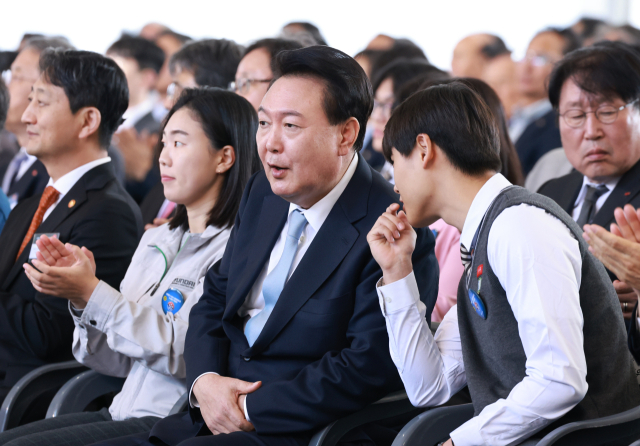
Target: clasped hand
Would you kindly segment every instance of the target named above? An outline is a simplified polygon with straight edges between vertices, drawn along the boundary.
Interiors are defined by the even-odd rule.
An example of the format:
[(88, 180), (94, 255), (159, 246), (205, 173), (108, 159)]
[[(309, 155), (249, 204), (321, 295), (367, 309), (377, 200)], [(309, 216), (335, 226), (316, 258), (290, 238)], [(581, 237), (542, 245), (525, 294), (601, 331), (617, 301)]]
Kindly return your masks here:
[(50, 238), (44, 235), (36, 243), (38, 247), (37, 259), (33, 259), (32, 262), (35, 268), (27, 263), (23, 265), (26, 274), (36, 290), (45, 294), (68, 299), (77, 309), (84, 309), (99, 281), (95, 276), (96, 266), (94, 257), (91, 251), (84, 247), (80, 248), (71, 244), (64, 244), (56, 238)]
[(239, 431), (249, 432), (254, 430), (254, 426), (244, 417), (244, 402), (247, 394), (254, 392), (262, 385), (260, 381), (253, 383), (214, 374), (207, 374), (197, 379), (193, 388), (193, 392), (198, 402), (202, 416), (209, 429), (214, 435)]
[(382, 269), (384, 283), (388, 284), (404, 278), (413, 271), (411, 257), (415, 248), (416, 238), (416, 233), (411, 226), (404, 211), (400, 211), (400, 205), (394, 203), (379, 217), (367, 237), (373, 257)]

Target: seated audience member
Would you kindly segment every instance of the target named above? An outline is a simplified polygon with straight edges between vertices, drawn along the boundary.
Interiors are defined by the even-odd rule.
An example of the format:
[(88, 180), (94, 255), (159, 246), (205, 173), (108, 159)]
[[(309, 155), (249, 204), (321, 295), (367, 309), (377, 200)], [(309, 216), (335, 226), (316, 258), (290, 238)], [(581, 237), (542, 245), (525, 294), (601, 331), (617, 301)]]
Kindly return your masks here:
[(240, 202), (245, 184), (260, 165), (254, 136), (257, 129), (257, 115), (248, 102), (222, 89), (185, 90), (170, 112), (163, 130), (163, 147), (160, 164), (166, 195), (179, 205), (176, 216), (168, 223), (145, 233), (118, 290), (97, 279), (91, 253), (87, 250), (44, 237), (38, 244), (41, 254), (32, 264), (42, 273), (27, 265), (26, 271), (35, 288), (48, 294), (69, 299), (75, 324), (73, 354), (78, 361), (105, 375), (127, 377), (122, 390), (115, 398), (109, 410), (66, 415), (25, 425), (0, 434), (0, 445), (47, 445), (53, 430), (57, 442), (69, 446), (80, 446), (129, 434), (148, 432), (157, 420), (166, 416), (182, 394), (187, 391), (185, 384), (184, 343), (190, 310), (202, 295), (204, 278), (210, 267), (222, 257)]
[[(640, 136), (637, 130), (640, 124), (640, 57), (625, 44), (608, 42), (576, 51), (567, 56), (553, 71), (549, 84), (549, 95), (551, 102), (560, 115), (559, 123), (565, 154), (575, 170), (564, 176), (545, 183), (537, 192), (553, 199), (582, 227), (586, 224), (596, 224), (605, 228), (614, 222), (614, 210), (626, 204), (640, 206)], [(635, 295), (632, 290), (615, 281), (615, 286), (622, 302), (635, 302)], [(632, 318), (630, 310), (624, 314), (626, 319)]]
[[(456, 302), (458, 285), (463, 272), (463, 267), (460, 256), (460, 232), (454, 227), (440, 219), (429, 226), (436, 236), (435, 254), (438, 260), (440, 271), (438, 297), (432, 316), (432, 321), (441, 322), (444, 316)], [(499, 152), (501, 163), (500, 173), (512, 184), (520, 186), (523, 184), (523, 176), (516, 151), (509, 137), (504, 112), (497, 94), (484, 81), (474, 78), (458, 78), (429, 84), (424, 87), (455, 82), (461, 83), (472, 89), (488, 106), (497, 123), (499, 138)]]
[(273, 77), (273, 70), (274, 58), (280, 51), (298, 49), (303, 47), (298, 41), (282, 39), (268, 38), (259, 40), (248, 47), (238, 66), (235, 77), (235, 81), (231, 83), (230, 88), (238, 94), (248, 100), (254, 107), (257, 111)]
[[(265, 169), (249, 181), (224, 257), (207, 274), (202, 298), (191, 311), (185, 354), (190, 402), (189, 414), (172, 415), (154, 425), (148, 444), (253, 445), (306, 445), (317, 429), (358, 410), (402, 386), (387, 347), (389, 341), (375, 295), (375, 281), (380, 274), (366, 241), (366, 233), (377, 217), (398, 198), (391, 186), (358, 155), (372, 103), (371, 87), (361, 67), (348, 55), (324, 45), (279, 53), (276, 57), (276, 76), (259, 109), (258, 151)], [(430, 231), (418, 230), (415, 261), (420, 293), (429, 317), (437, 292), (437, 268)], [(374, 430), (356, 429), (350, 436), (365, 444)], [(127, 444), (125, 439), (109, 444)]]
[(452, 60), (452, 66), (451, 75), (457, 77), (469, 77), (483, 79), (485, 69), (492, 59), (502, 55), (509, 55), (510, 53), (503, 40), (499, 37), (494, 35), (481, 33), (468, 36), (461, 40), (454, 49)]
[(548, 152), (539, 159), (527, 176), (525, 182), (525, 187), (532, 192), (536, 192), (546, 183), (551, 180), (570, 174), (574, 168), (566, 156), (564, 148), (560, 147)]
[(517, 65), (518, 86), (520, 99), (514, 107), (510, 121), (510, 135), (515, 144), (522, 166), (524, 174), (527, 175), (539, 158), (549, 151), (561, 146), (560, 135), (558, 128), (556, 112), (549, 102), (546, 85), (554, 64), (562, 59), (564, 55), (578, 47), (578, 42), (572, 31), (550, 28), (539, 33), (530, 41), (525, 58)]
[[(640, 394), (629, 353), (625, 345), (626, 334), (614, 290), (601, 263), (590, 254), (576, 223), (553, 201), (512, 185), (500, 174), (499, 139), (494, 117), (479, 96), (461, 82), (431, 87), (412, 96), (395, 110), (385, 130), (384, 153), (393, 162), (404, 211), (394, 204), (379, 219), (368, 236), (372, 253), (384, 273), (376, 286), (389, 333), (391, 352), (412, 404), (427, 407), (442, 404), (464, 385), (468, 385), (476, 415), (453, 432), (446, 444), (460, 446), (476, 444), (504, 445), (516, 444), (533, 435), (540, 436), (561, 424), (619, 413), (640, 404)], [(461, 231), (460, 253), (466, 271), (460, 282), (456, 310), (449, 311), (433, 337), (425, 319), (425, 307), (419, 300), (415, 281), (420, 277), (412, 267), (415, 235), (411, 226), (424, 227), (440, 217)]]
[(159, 99), (155, 91), (155, 86), (165, 58), (163, 50), (154, 43), (141, 37), (124, 35), (109, 47), (106, 54), (118, 64), (126, 75), (129, 91), (129, 107), (123, 116), (124, 122), (119, 128), (114, 141), (124, 156), (126, 177), (125, 187), (135, 201), (140, 203), (152, 187), (160, 181), (159, 169), (154, 164), (154, 149), (157, 144), (160, 125), (153, 113)]
[(157, 121), (161, 121), (166, 115), (169, 110), (165, 106), (167, 91), (172, 82), (171, 75), (169, 69), (169, 62), (171, 58), (183, 45), (192, 40), (190, 37), (180, 34), (170, 30), (165, 30), (154, 41), (163, 51), (165, 55), (164, 62), (158, 76), (155, 86), (156, 94), (160, 97), (152, 113), (154, 117)]
[(92, 252), (97, 266), (97, 277), (113, 287), (121, 282), (142, 233), (142, 223), (138, 207), (117, 180), (106, 150), (126, 108), (128, 98), (126, 78), (115, 62), (96, 53), (80, 51), (45, 50), (41, 56), (40, 65), (42, 73), (33, 85), (29, 104), (22, 117), (28, 132), (26, 147), (27, 153), (38, 158), (46, 168), (50, 178), (43, 193), (24, 200), (13, 209), (0, 236), (0, 374), (0, 399), (4, 398), (12, 386), (25, 374), (41, 365), (73, 359), (71, 351), (73, 324), (67, 301), (36, 290), (24, 273), (24, 264), (35, 257), (36, 248), (32, 243), (43, 234), (55, 234), (61, 242), (83, 246)]
[[(0, 130), (3, 129), (6, 118), (9, 105), (9, 94), (6, 86), (0, 77)], [(0, 234), (11, 210), (8, 199), (4, 192), (0, 188)]]
[(630, 303), (626, 302), (621, 303), (623, 313), (627, 313), (631, 307), (632, 320), (630, 324), (628, 340), (630, 350), (638, 364), (640, 361), (640, 313), (639, 309), (640, 295), (640, 210), (636, 211), (632, 205), (627, 205), (623, 208), (619, 208), (615, 210), (616, 223), (611, 224), (611, 234), (599, 225), (585, 225), (583, 236), (590, 246), (590, 250), (609, 270), (614, 272), (626, 285), (632, 289), (638, 300)]
[[(173, 55), (169, 62), (169, 69), (173, 83), (168, 91), (165, 104), (169, 110), (174, 102), (185, 88), (191, 88), (207, 86), (226, 89), (233, 80), (244, 50), (233, 41), (222, 39), (208, 39), (188, 43)], [(140, 206), (146, 229), (156, 227), (167, 222), (169, 218), (175, 212), (175, 204), (165, 199), (162, 185), (158, 182), (149, 192)]]
[(39, 61), (41, 53), (48, 48), (74, 49), (64, 37), (35, 37), (25, 41), (24, 46), (11, 65), (11, 79), (8, 84), (10, 101), (6, 119), (5, 128), (15, 136), (20, 148), (8, 165), (2, 180), (2, 188), (9, 199), (11, 208), (15, 207), (21, 201), (35, 195), (40, 195), (44, 190), (49, 180), (49, 176), (43, 164), (34, 156), (28, 154), (26, 148), (28, 137), (27, 126), (21, 119), (24, 112), (29, 104), (29, 97), (34, 83), (40, 75)]
[[(382, 151), (382, 142), (385, 127), (397, 98), (404, 85), (417, 77), (428, 78), (432, 81), (449, 78), (448, 74), (437, 68), (424, 59), (399, 59), (391, 63), (376, 74), (372, 81), (374, 96), (374, 107), (370, 121), (373, 128), (371, 148), (380, 155)], [(393, 182), (393, 170), (391, 164), (387, 162), (383, 162), (378, 169), (386, 180)], [(371, 163), (376, 167), (373, 157)]]
[(325, 39), (322, 35), (318, 27), (308, 22), (291, 22), (283, 26), (279, 37), (286, 39), (299, 41), (303, 46), (322, 45), (328, 45)]

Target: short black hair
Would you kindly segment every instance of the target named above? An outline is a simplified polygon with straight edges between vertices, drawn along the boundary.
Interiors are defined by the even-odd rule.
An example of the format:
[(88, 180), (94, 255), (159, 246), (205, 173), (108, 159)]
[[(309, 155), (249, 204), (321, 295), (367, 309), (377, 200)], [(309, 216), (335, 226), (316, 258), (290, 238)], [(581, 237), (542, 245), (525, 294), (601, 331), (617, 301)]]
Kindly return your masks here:
[(407, 82), (419, 76), (428, 74), (434, 77), (447, 78), (449, 77), (447, 73), (432, 65), (426, 59), (418, 58), (412, 59), (398, 59), (386, 66), (376, 74), (372, 81), (372, 85), (374, 93), (380, 86), (382, 82), (389, 78), (393, 81), (394, 96), (397, 97), (398, 93)]
[(45, 81), (53, 85), (63, 88), (69, 101), (71, 112), (75, 114), (79, 110), (84, 107), (95, 107), (100, 111), (101, 117), (98, 133), (100, 145), (106, 149), (109, 145), (113, 134), (123, 121), (122, 117), (128, 106), (129, 91), (126, 78), (123, 72), (112, 59), (93, 52), (55, 49), (46, 49), (40, 56), (40, 70)]
[(293, 50), (302, 48), (303, 46), (300, 42), (293, 40), (281, 38), (264, 38), (256, 41), (247, 48), (244, 54), (244, 56), (255, 50), (260, 49), (264, 49), (269, 53), (271, 60), (270, 68), (274, 73), (275, 67), (275, 56), (282, 51)]
[[(196, 89), (185, 89), (167, 115), (163, 123), (162, 132), (173, 114), (183, 108), (188, 109), (193, 117), (198, 120), (215, 151), (229, 145), (235, 150), (235, 163), (225, 174), (224, 181), (217, 200), (208, 215), (207, 226), (216, 226), (220, 228), (232, 227), (238, 211), (245, 186), (251, 176), (262, 167), (258, 154), (255, 135), (258, 127), (258, 117), (253, 107), (247, 100), (236, 94), (219, 88), (203, 87)], [(190, 227), (185, 205), (178, 205), (174, 216), (169, 224), (170, 229), (181, 227), (186, 230)]]
[(537, 33), (534, 38), (542, 34), (549, 33), (555, 34), (561, 38), (564, 42), (562, 50), (562, 54), (565, 55), (579, 48), (580, 48), (581, 44), (580, 40), (571, 28), (566, 28), (548, 27)]
[(4, 81), (0, 77), (0, 130), (4, 129), (4, 126), (7, 116), (9, 105), (9, 93)]
[[(565, 56), (554, 68), (550, 76), (549, 85), (549, 98), (552, 105), (557, 110), (559, 105), (561, 90), (566, 81), (570, 79), (574, 81), (579, 88), (590, 94), (608, 99), (618, 97), (627, 103), (640, 98), (640, 57), (634, 48), (627, 44), (620, 42), (600, 42), (590, 47), (579, 49)], [(640, 109), (640, 103), (635, 105)]]
[(512, 53), (507, 47), (504, 41), (499, 36), (493, 35), (489, 35), (491, 42), (486, 44), (481, 48), (481, 52), (486, 58), (490, 60), (501, 55), (507, 55)]
[(503, 106), (496, 92), (486, 83), (480, 79), (472, 78), (452, 78), (452, 79), (433, 82), (422, 87), (427, 89), (429, 86), (445, 84), (453, 82), (457, 82), (462, 83), (470, 88), (480, 96), (487, 105), (495, 118), (498, 129), (500, 141), (499, 153), (501, 161), (501, 168), (499, 172), (509, 181), (514, 185), (524, 186), (524, 176), (518, 154), (509, 135), (507, 121)]
[(244, 53), (244, 48), (233, 41), (224, 39), (206, 39), (187, 43), (171, 57), (169, 67), (171, 73), (175, 74), (178, 69), (187, 70), (193, 72), (197, 86), (205, 86), (225, 88), (234, 80), (238, 65)]
[(352, 57), (332, 47), (318, 45), (300, 49), (280, 52), (275, 58), (276, 62), (272, 84), (279, 78), (289, 76), (310, 76), (321, 80), (325, 85), (323, 108), (330, 124), (335, 125), (346, 122), (349, 118), (354, 117), (360, 125), (359, 133), (353, 147), (356, 151), (362, 148), (368, 120), (371, 114), (373, 106), (373, 96), (371, 84), (362, 68)]
[(606, 24), (604, 20), (584, 16), (577, 21), (575, 25), (582, 24), (582, 30), (580, 33), (577, 33), (577, 37), (582, 41), (583, 41), (596, 35), (599, 27)]
[(130, 58), (135, 60), (141, 70), (152, 68), (157, 74), (161, 70), (165, 60), (165, 55), (163, 50), (156, 44), (152, 41), (141, 37), (124, 34), (121, 38), (112, 44), (106, 52), (107, 55), (114, 55), (126, 58)]
[(312, 37), (316, 44), (321, 45), (328, 45), (326, 40), (321, 33), (318, 27), (308, 22), (291, 22), (282, 27), (284, 29), (290, 26), (298, 26), (304, 29), (304, 31)]
[(407, 39), (396, 39), (393, 45), (390, 49), (381, 51), (375, 57), (371, 59), (371, 79), (375, 79), (379, 74), (387, 66), (393, 62), (400, 59), (423, 59), (427, 61), (429, 60), (421, 48), (411, 41)]
[(427, 134), (430, 138), (443, 152), (452, 165), (466, 175), (477, 176), (489, 171), (500, 172), (501, 164), (499, 153), (500, 142), (496, 120), (491, 111), (479, 95), (466, 85), (460, 82), (453, 82), (448, 84), (433, 86), (414, 94), (394, 110), (385, 128), (383, 143), (383, 152), (388, 161), (392, 162), (391, 156), (393, 147), (403, 156), (409, 156), (414, 149), (418, 134)]

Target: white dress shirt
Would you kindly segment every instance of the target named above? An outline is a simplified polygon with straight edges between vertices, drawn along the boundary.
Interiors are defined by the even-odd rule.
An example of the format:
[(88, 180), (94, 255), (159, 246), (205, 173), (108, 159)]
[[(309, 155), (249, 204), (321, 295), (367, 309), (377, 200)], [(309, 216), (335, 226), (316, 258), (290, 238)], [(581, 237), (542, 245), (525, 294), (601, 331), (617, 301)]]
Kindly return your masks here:
[[(238, 310), (238, 315), (245, 318), (244, 323), (245, 327), (248, 320), (264, 309), (265, 304), (262, 291), (263, 283), (267, 276), (277, 265), (284, 250), (291, 213), (298, 208), (306, 218), (308, 223), (304, 228), (298, 244), (298, 248), (291, 267), (287, 281), (296, 269), (333, 207), (348, 185), (356, 170), (359, 156), (355, 154), (346, 172), (334, 188), (324, 197), (308, 209), (304, 209), (295, 204), (290, 203), (287, 220), (272, 250), (269, 260), (256, 280), (244, 303)], [(195, 379), (190, 391), (190, 403), (192, 407), (199, 407), (197, 400), (193, 394), (193, 387), (200, 377), (213, 372), (207, 372)], [(246, 419), (249, 420), (246, 399), (244, 410)]]
[(25, 157), (25, 160), (21, 162), (16, 172), (8, 168), (3, 179), (2, 188), (7, 195), (9, 194), (10, 183), (13, 176), (15, 173), (15, 180), (16, 182), (22, 178), (22, 177), (33, 164), (37, 160), (37, 156), (29, 155), (24, 147), (21, 147), (18, 153), (14, 157), (14, 159), (20, 157)]
[(548, 99), (543, 99), (524, 107), (517, 108), (513, 111), (511, 119), (509, 121), (509, 130), (508, 128), (509, 135), (512, 141), (516, 142), (520, 137), (524, 131), (531, 123), (540, 118), (553, 109)]
[[(509, 396), (485, 407), (481, 413), (450, 434), (456, 446), (479, 445), (497, 446), (515, 444), (538, 431), (565, 414), (581, 401), (587, 390), (586, 375), (587, 369), (583, 346), (583, 319), (579, 296), (582, 263), (578, 243), (564, 224), (540, 208), (524, 204), (505, 209), (495, 220), (489, 232), (487, 251), (488, 261), (504, 289), (516, 320), (521, 341), (527, 358), (525, 378), (511, 390)], [(425, 307), (421, 300), (413, 272), (405, 278), (387, 285), (380, 280), (378, 284), (378, 295), (389, 335), (391, 356), (400, 374), (412, 404), (422, 407), (443, 404), (466, 384), (456, 305), (447, 313), (433, 338), (425, 318)], [(493, 199), (510, 184), (501, 174), (496, 174), (482, 188), (474, 199), (467, 215), (461, 236), (461, 243), (469, 247), (476, 231)]]
[(133, 128), (138, 122), (142, 118), (149, 113), (154, 111), (159, 99), (159, 95), (155, 92), (151, 92), (144, 101), (134, 106), (127, 109), (123, 116), (124, 121), (121, 125), (118, 130)]
[[(580, 214), (585, 198), (586, 198), (587, 186), (598, 187), (599, 185), (588, 180), (586, 176), (583, 179), (583, 184), (574, 205), (572, 212), (572, 219), (577, 220)], [(603, 183), (608, 189), (608, 191), (601, 195), (595, 203), (593, 214), (594, 215), (598, 212), (609, 196), (618, 183), (621, 177), (617, 177), (608, 181), (608, 182)]]
[(56, 202), (48, 208), (43, 217), (44, 222), (53, 211), (58, 203), (62, 201), (64, 197), (84, 174), (85, 174), (90, 170), (100, 165), (110, 162), (111, 158), (107, 156), (83, 165), (73, 170), (62, 176), (55, 182), (50, 178), (47, 186), (52, 186), (59, 192), (59, 196)]

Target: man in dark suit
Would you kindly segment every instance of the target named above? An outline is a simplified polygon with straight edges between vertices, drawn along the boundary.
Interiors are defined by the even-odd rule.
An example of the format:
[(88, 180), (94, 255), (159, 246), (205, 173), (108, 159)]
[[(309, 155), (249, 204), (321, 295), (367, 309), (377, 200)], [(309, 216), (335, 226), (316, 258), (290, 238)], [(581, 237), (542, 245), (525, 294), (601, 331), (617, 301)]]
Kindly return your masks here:
[(49, 178), (44, 165), (33, 156), (29, 155), (25, 149), (28, 137), (26, 127), (21, 118), (29, 103), (28, 99), (31, 87), (40, 74), (39, 63), (40, 54), (47, 48), (53, 48), (74, 49), (64, 37), (35, 37), (28, 40), (11, 65), (11, 79), (8, 85), (10, 96), (10, 104), (7, 116), (6, 129), (14, 135), (21, 149), (12, 157), (3, 176), (2, 187), (10, 201), (12, 209), (18, 202), (35, 195), (40, 195), (46, 186)]
[[(317, 46), (280, 53), (276, 58), (278, 74), (259, 107), (258, 150), (266, 171), (256, 174), (246, 188), (240, 208), (224, 257), (208, 273), (202, 298), (192, 310), (185, 348), (187, 382), (191, 389), (189, 413), (169, 417), (154, 425), (150, 439), (154, 444), (243, 445), (306, 445), (316, 430), (371, 403), (389, 393), (403, 388), (388, 351), (388, 337), (374, 286), (382, 273), (372, 257), (365, 237), (379, 215), (399, 199), (390, 185), (357, 154), (364, 138), (365, 125), (372, 109), (372, 90), (363, 70), (352, 58), (334, 48)], [(417, 241), (418, 251), (413, 258), (420, 294), (427, 307), (426, 317), (429, 321), (437, 293), (437, 264), (433, 252), (434, 238), (428, 231), (419, 231)], [(352, 434), (366, 445), (364, 430)]]
[(159, 98), (154, 89), (161, 69), (164, 63), (165, 57), (163, 50), (153, 42), (141, 37), (123, 35), (120, 39), (113, 43), (106, 52), (107, 56), (112, 58), (123, 70), (127, 79), (129, 90), (129, 107), (123, 116), (125, 120), (116, 137), (117, 144), (125, 158), (126, 178), (126, 189), (139, 204), (151, 188), (160, 181), (159, 168), (155, 162), (154, 149), (158, 140), (158, 133), (160, 126), (160, 119), (154, 116), (154, 110), (158, 104)]
[(26, 150), (45, 165), (51, 178), (43, 193), (25, 200), (17, 205), (10, 215), (0, 237), (0, 380), (0, 401), (21, 377), (33, 369), (45, 364), (72, 359), (71, 345), (74, 326), (66, 300), (50, 296), (36, 290), (24, 273), (23, 265), (35, 256), (33, 242), (41, 233), (56, 234), (61, 241), (88, 247), (94, 254), (97, 267), (97, 276), (116, 288), (123, 278), (142, 231), (141, 217), (137, 206), (116, 179), (106, 149), (127, 105), (127, 84), (123, 73), (113, 61), (95, 53), (74, 51), (45, 50), (41, 56), (42, 73), (35, 82), (30, 97), (31, 101), (22, 118), (27, 130)]
[[(551, 103), (561, 116), (559, 122), (564, 150), (568, 159), (575, 169), (570, 174), (546, 182), (538, 192), (555, 200), (582, 227), (586, 224), (594, 224), (607, 228), (615, 222), (614, 210), (629, 203), (636, 207), (640, 206), (640, 105), (640, 57), (629, 47), (621, 43), (607, 43), (575, 51), (564, 58), (555, 68), (550, 78), (549, 95)], [(636, 297), (632, 289), (622, 282), (617, 281), (613, 273), (609, 272), (621, 302), (621, 307), (626, 319), (630, 319)]]
[(561, 146), (560, 136), (556, 119), (556, 114), (547, 98), (546, 82), (554, 64), (561, 59), (564, 55), (578, 47), (577, 39), (571, 30), (562, 30), (554, 28), (549, 28), (537, 34), (530, 42), (525, 58), (517, 66), (518, 87), (520, 98), (518, 107), (514, 108), (509, 131), (519, 156), (524, 174), (528, 174), (535, 164), (544, 154), (553, 149)]

